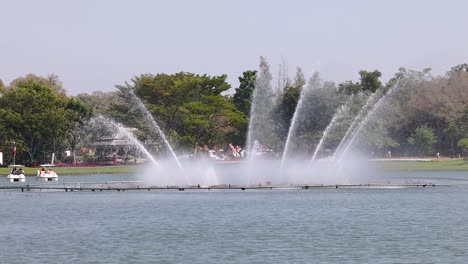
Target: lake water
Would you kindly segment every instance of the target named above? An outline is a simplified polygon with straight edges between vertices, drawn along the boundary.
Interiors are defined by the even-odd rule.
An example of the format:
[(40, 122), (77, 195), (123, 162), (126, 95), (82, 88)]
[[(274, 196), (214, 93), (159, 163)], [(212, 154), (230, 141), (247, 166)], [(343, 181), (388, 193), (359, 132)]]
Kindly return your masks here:
[[(451, 183), (452, 187), (400, 188), (350, 188), (295, 190), (199, 191), (131, 191), (77, 192), (0, 190), (0, 243), (3, 247), (0, 254), (0, 263), (285, 263), (468, 263), (468, 223), (468, 172), (393, 172), (380, 175), (387, 180), (404, 180), (409, 182), (426, 181)], [(61, 176), (60, 181), (93, 182), (135, 180), (131, 175), (85, 175), (69, 177)]]

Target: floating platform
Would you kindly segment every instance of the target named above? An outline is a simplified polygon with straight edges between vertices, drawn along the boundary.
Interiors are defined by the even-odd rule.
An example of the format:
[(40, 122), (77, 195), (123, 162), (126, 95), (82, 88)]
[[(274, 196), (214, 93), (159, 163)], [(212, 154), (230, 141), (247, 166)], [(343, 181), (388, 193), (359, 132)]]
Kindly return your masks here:
[(374, 188), (387, 189), (410, 188), (417, 188), (450, 187), (456, 185), (425, 183), (411, 184), (355, 184), (333, 185), (326, 185), (322, 184), (308, 185), (274, 186), (262, 186), (264, 185), (250, 186), (224, 185), (208, 186), (152, 186), (146, 185), (136, 182), (108, 182), (104, 183), (69, 183), (53, 185), (10, 185), (0, 186), (0, 190), (19, 190), (23, 192), (28, 191), (63, 191), (67, 192), (82, 191), (101, 191), (135, 191), (148, 190), (146, 191), (157, 190), (161, 191), (164, 190), (182, 191), (189, 190), (203, 190), (207, 191), (216, 190), (239, 190), (243, 191), (250, 190), (306, 190), (321, 189), (360, 188)]

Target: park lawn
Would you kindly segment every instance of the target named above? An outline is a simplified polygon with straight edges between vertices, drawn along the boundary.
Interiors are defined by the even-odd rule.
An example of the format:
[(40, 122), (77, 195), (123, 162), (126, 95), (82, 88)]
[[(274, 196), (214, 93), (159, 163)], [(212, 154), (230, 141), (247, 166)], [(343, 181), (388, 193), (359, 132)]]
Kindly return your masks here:
[[(56, 172), (59, 176), (64, 175), (90, 174), (111, 174), (126, 173), (130, 173), (138, 171), (144, 168), (141, 166), (95, 166), (93, 167), (56, 167), (54, 168)], [(31, 168), (27, 167), (23, 169), (26, 171), (26, 176), (36, 176), (38, 168)], [(0, 167), (0, 175), (8, 175), (11, 169), (4, 167)]]
[(442, 160), (424, 161), (376, 161), (379, 167), (385, 170), (392, 171), (468, 171), (468, 164), (462, 159), (440, 159)]
[[(468, 164), (462, 159), (440, 159), (442, 160), (424, 161), (375, 161), (378, 165), (381, 168), (388, 171), (468, 171)], [(59, 176), (62, 175), (97, 174), (108, 174), (131, 173), (143, 170), (143, 166), (96, 166), (92, 167), (55, 167), (55, 170)], [(25, 170), (27, 176), (36, 176), (38, 168), (31, 168), (27, 167)], [(11, 169), (6, 167), (0, 167), (0, 176), (4, 176), (8, 175)]]

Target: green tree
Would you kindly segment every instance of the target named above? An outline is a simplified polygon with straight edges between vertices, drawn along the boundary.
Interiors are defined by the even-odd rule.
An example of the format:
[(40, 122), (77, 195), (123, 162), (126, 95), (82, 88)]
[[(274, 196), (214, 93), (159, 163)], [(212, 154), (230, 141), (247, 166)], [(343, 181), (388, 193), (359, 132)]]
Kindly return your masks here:
[(468, 150), (468, 138), (462, 138), (464, 139), (460, 139), (458, 142), (458, 146), (464, 149), (464, 150)]
[(276, 103), (277, 96), (275, 94), (271, 83), (272, 77), (268, 61), (264, 57), (260, 57), (260, 65), (255, 84), (255, 88), (252, 97), (252, 113), (249, 118), (249, 134), (247, 140), (247, 151), (254, 147), (255, 142), (271, 147), (278, 141), (274, 133), (274, 126), (272, 123), (272, 116)]
[(278, 107), (279, 108), (282, 115), (282, 120), (289, 124), (291, 119), (292, 119), (301, 94), (301, 88), (293, 86), (287, 86), (284, 93), (280, 100), (280, 104), (279, 102)]
[(468, 162), (468, 138), (463, 138), (458, 141), (458, 145), (462, 150), (464, 156), (465, 162), (465, 163)]
[(377, 91), (383, 84), (378, 80), (381, 76), (381, 72), (377, 70), (370, 72), (363, 70), (359, 71), (360, 77), (360, 83), (355, 83), (351, 81), (347, 81), (339, 84), (338, 86), (338, 90), (343, 93), (350, 94), (348, 95), (355, 94), (365, 91), (369, 91), (373, 93)]
[(224, 144), (228, 142), (223, 142), (223, 138), (233, 136), (230, 130), (236, 130), (235, 127), (240, 128), (246, 125), (246, 119), (244, 115), (236, 110), (235, 106), (222, 96), (216, 95), (201, 96), (203, 97), (198, 101), (188, 104), (186, 108), (187, 112), (183, 120), (184, 131), (183, 135), (186, 142), (192, 145), (195, 149), (201, 143), (213, 143)]
[(81, 101), (88, 106), (92, 108), (94, 114), (108, 115), (112, 111), (111, 109), (112, 107), (121, 103), (122, 98), (118, 96), (117, 92), (108, 92), (96, 91), (91, 94), (82, 93), (77, 95), (75, 98)]
[(33, 74), (27, 74), (26, 76), (17, 78), (10, 83), (10, 88), (13, 89), (20, 87), (24, 87), (32, 84), (35, 83), (35, 82), (48, 87), (52, 92), (59, 95), (63, 97), (65, 97), (66, 92), (63, 86), (62, 82), (56, 74), (50, 74), (45, 77), (40, 76)]
[(69, 105), (66, 97), (60, 96), (52, 92), (49, 87), (35, 82), (26, 82), (12, 89), (8, 90), (0, 99), (0, 123), (4, 126), (8, 128), (7, 132), (9, 140), (17, 142), (18, 147), (25, 150), (28, 154), (29, 160), (32, 163), (36, 158), (37, 153), (40, 149), (45, 147), (54, 143), (60, 143), (64, 137), (78, 119), (72, 113), (74, 108)]
[(306, 85), (306, 80), (303, 72), (301, 68), (299, 67), (297, 67), (296, 72), (296, 74), (293, 81), (293, 86), (298, 88), (301, 89)]
[(384, 118), (374, 118), (369, 121), (363, 130), (362, 135), (360, 139), (362, 145), (359, 146), (365, 146), (370, 151), (380, 151), (399, 146), (398, 142), (389, 136), (388, 129)]
[(66, 126), (67, 136), (67, 141), (70, 147), (73, 157), (73, 161), (76, 165), (76, 159), (75, 152), (78, 144), (82, 142), (86, 135), (86, 131), (85, 129), (88, 124), (87, 123), (92, 116), (93, 112), (91, 107), (87, 106), (84, 102), (72, 98), (67, 102), (66, 109), (66, 120), (68, 121)]
[(382, 83), (378, 80), (381, 76), (381, 72), (377, 70), (370, 72), (363, 70), (359, 71), (360, 77), (360, 84), (362, 88), (363, 91), (370, 91), (373, 93), (382, 86)]
[(248, 117), (250, 113), (250, 109), (252, 101), (252, 94), (255, 87), (256, 75), (257, 71), (244, 71), (242, 77), (239, 77), (239, 87), (235, 89), (235, 93), (233, 98), (233, 102), (236, 106), (238, 110), (245, 114)]
[[(180, 72), (172, 75), (162, 74), (155, 75), (147, 74), (141, 75), (132, 79), (132, 83), (117, 87), (123, 102), (128, 102), (117, 105), (114, 115), (118, 115), (120, 121), (126, 124), (130, 124), (143, 130), (150, 131), (151, 127), (143, 122), (141, 117), (134, 118), (138, 113), (132, 105), (130, 89), (144, 102), (146, 107), (157, 121), (172, 143), (186, 149), (190, 148), (194, 149), (201, 144), (223, 144), (222, 140), (227, 140), (246, 126), (247, 118), (242, 112), (238, 111), (230, 98), (221, 94), (229, 89), (230, 85), (226, 81), (226, 75), (212, 77), (205, 75), (201, 76), (191, 73)], [(138, 123), (133, 122), (138, 119)]]
[(462, 64), (452, 67), (450, 71), (448, 72), (449, 76), (451, 74), (462, 72), (468, 72), (468, 65), (467, 63), (463, 63), (465, 64)]
[(348, 94), (348, 95), (360, 93), (358, 92), (362, 91), (362, 89), (361, 85), (359, 83), (355, 83), (351, 81), (345, 81), (347, 82), (340, 83), (338, 86), (338, 91), (342, 93)]
[(417, 154), (422, 155), (429, 155), (433, 154), (433, 145), (437, 142), (437, 138), (435, 134), (433, 129), (429, 127), (425, 124), (426, 125), (419, 126), (412, 135), (412, 136), (408, 138), (408, 140), (409, 144), (413, 145)]
[[(289, 128), (291, 121), (296, 110), (297, 105), (300, 99), (301, 93), (304, 88), (306, 81), (302, 70), (298, 66), (295, 78), (293, 83), (290, 83), (285, 87), (284, 92), (280, 98), (276, 109), (275, 110), (276, 114), (280, 114), (278, 124), (283, 124), (287, 134), (287, 128)], [(282, 134), (285, 132), (283, 130)]]

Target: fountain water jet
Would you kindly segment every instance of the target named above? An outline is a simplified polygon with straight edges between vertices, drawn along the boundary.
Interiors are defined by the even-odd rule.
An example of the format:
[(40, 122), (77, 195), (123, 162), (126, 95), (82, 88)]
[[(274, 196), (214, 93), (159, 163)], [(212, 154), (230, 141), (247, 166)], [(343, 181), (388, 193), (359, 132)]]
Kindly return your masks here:
[[(344, 94), (337, 94), (335, 89), (328, 90), (320, 89), (309, 98), (310, 87), (319, 87), (320, 83), (311, 78), (310, 85), (302, 90), (288, 130), (288, 135), (285, 141), (285, 147), (280, 160), (274, 158), (269, 160), (273, 155), (263, 158), (257, 158), (254, 152), (258, 146), (267, 145), (272, 142), (280, 146), (283, 142), (278, 143), (279, 136), (275, 132), (284, 132), (283, 127), (276, 131), (271, 129), (277, 129), (275, 121), (275, 98), (271, 84), (271, 79), (266, 62), (262, 61), (255, 89), (252, 95), (251, 117), (249, 121), (249, 128), (246, 146), (249, 157), (246, 161), (218, 162), (208, 159), (184, 160), (185, 171), (172, 169), (159, 160), (162, 165), (148, 171), (143, 176), (155, 186), (278, 186), (286, 187), (291, 186), (321, 184), (342, 184), (352, 178), (353, 184), (366, 183), (372, 173), (372, 164), (358, 152), (351, 152), (350, 147), (383, 100), (382, 94), (378, 92), (373, 94), (368, 97), (360, 94), (356, 106), (364, 104), (355, 117), (349, 110), (353, 106), (349, 103), (339, 106), (346, 98)], [(334, 154), (340, 159), (319, 159), (321, 152), (328, 143), (335, 131), (339, 131), (340, 136), (346, 131)], [(141, 101), (136, 105), (147, 114), (146, 118), (155, 128), (159, 128), (153, 119), (154, 123), (148, 119), (150, 115)], [(333, 143), (337, 143), (340, 138), (333, 137)], [(333, 84), (328, 87), (325, 83), (322, 87), (335, 88)], [(321, 108), (327, 111), (322, 115)], [(364, 181), (359, 183), (360, 175)], [(136, 103), (137, 97), (133, 94)], [(309, 151), (314, 151), (311, 156)], [(346, 159), (341, 158), (346, 154)], [(349, 128), (344, 126), (350, 124)]]
[(306, 88), (305, 88), (301, 91), (300, 98), (297, 105), (289, 128), (287, 137), (282, 157), (280, 169), (282, 172), (284, 164), (284, 163), (286, 159), (289, 148), (290, 142), (293, 135), (296, 130), (298, 116), (303, 107), (304, 98), (306, 97), (306, 94), (310, 92), (311, 88), (310, 86), (306, 86)]
[(294, 112), (290, 127), (289, 128), (287, 137), (282, 157), (281, 164), (281, 168), (285, 162), (287, 155), (290, 151), (290, 145), (293, 138), (297, 133), (298, 125), (298, 121), (299, 117), (303, 118), (307, 116), (307, 110), (304, 105), (307, 100), (310, 100), (310, 96), (312, 95), (313, 90), (318, 89), (322, 86), (320, 78), (318, 72), (314, 72), (313, 76), (309, 81), (309, 85), (302, 89), (299, 100), (296, 106), (295, 112)]
[(254, 158), (253, 153), (255, 149), (253, 145), (261, 139), (265, 140), (261, 143), (270, 143), (272, 131), (271, 122), (269, 116), (275, 104), (275, 97), (271, 83), (272, 77), (269, 71), (269, 67), (267, 62), (262, 56), (261, 58), (260, 69), (258, 78), (256, 79), (255, 86), (252, 97), (252, 101), (246, 146), (247, 152), (249, 155), (248, 159), (250, 160)]
[[(343, 150), (339, 156), (338, 160), (341, 161), (343, 158), (347, 153), (357, 137), (368, 123), (371, 117), (372, 118), (375, 114), (377, 110), (379, 110), (386, 98), (387, 98), (396, 90), (400, 87), (399, 82), (396, 83), (396, 84), (390, 87), (390, 89), (379, 98), (376, 103), (371, 106), (370, 109), (364, 119), (359, 124), (356, 129), (353, 133), (351, 138), (346, 144)], [(374, 93), (375, 94), (378, 92)]]
[(373, 93), (368, 99), (349, 127), (347, 131), (340, 142), (333, 155), (333, 157), (335, 157), (340, 153), (343, 146), (347, 141), (350, 135), (352, 135), (354, 130), (364, 116), (367, 110), (370, 106), (372, 101), (376, 98), (376, 93)]
[(163, 140), (166, 146), (170, 152), (177, 164), (180, 169), (183, 170), (183, 167), (179, 159), (175, 153), (165, 135), (158, 124), (143, 103), (136, 95), (133, 90), (129, 89), (129, 92), (133, 100), (140, 111), (142, 111), (148, 123), (152, 125), (152, 128), (156, 129), (156, 130), (160, 136)]
[(339, 110), (335, 113), (331, 121), (326, 128), (323, 133), (322, 137), (319, 142), (312, 156), (311, 161), (314, 161), (326, 138), (335, 124), (338, 119), (348, 107), (347, 105), (342, 105)]
[(158, 167), (160, 167), (161, 166), (149, 152), (143, 145), (131, 132), (127, 130), (120, 124), (114, 121), (107, 119), (102, 116), (97, 116), (99, 117), (95, 118), (117, 129), (119, 133), (123, 134), (141, 151), (148, 157), (152, 163)]

